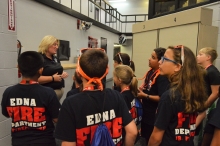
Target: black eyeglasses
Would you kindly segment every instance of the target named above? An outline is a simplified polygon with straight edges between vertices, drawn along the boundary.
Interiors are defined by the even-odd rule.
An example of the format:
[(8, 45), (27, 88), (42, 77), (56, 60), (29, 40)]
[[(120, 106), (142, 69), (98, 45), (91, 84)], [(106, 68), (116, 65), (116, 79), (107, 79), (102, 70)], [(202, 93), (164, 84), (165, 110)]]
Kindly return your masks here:
[(172, 60), (169, 59), (163, 56), (162, 58), (161, 56), (161, 61), (163, 64), (164, 60), (171, 62), (175, 63), (173, 64), (178, 64), (176, 61)]

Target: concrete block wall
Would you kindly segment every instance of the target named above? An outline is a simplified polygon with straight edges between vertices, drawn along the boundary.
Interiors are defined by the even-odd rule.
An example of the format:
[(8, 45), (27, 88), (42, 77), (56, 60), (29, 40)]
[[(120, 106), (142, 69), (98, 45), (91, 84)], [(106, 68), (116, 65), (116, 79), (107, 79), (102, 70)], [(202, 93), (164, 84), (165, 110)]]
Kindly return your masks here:
[[(18, 77), (17, 70), (16, 65), (17, 67), (17, 45), (16, 47), (17, 41), (17, 34), (16, 30), (15, 32), (8, 31), (8, 0), (0, 0), (0, 76), (0, 91), (1, 97), (0, 95), (0, 100), (2, 99), (2, 95), (5, 89), (10, 86), (16, 84), (18, 81)], [(1, 108), (0, 111), (0, 145), (3, 146), (10, 146), (11, 144), (11, 130), (10, 132), (11, 126), (11, 119), (9, 119), (5, 117), (1, 114)]]

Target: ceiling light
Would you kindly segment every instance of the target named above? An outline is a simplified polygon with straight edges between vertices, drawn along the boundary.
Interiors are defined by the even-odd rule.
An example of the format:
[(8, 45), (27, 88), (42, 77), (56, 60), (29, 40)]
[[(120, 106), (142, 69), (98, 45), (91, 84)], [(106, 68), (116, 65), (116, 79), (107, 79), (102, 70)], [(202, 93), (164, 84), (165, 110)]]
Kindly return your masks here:
[(110, 0), (109, 2), (111, 3), (112, 2), (125, 2), (127, 0)]

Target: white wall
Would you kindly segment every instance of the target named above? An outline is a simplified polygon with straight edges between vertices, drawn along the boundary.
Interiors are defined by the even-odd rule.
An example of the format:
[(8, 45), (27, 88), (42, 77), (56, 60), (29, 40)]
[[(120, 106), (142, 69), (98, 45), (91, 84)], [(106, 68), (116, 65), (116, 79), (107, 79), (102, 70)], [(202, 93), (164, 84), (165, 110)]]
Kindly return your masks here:
[[(8, 31), (8, 0), (0, 0), (0, 51), (0, 96), (0, 102), (2, 99), (2, 95), (5, 89), (10, 86), (16, 84), (18, 81), (18, 72), (16, 67), (17, 65), (17, 45), (16, 47), (17, 41), (16, 42), (17, 37), (17, 33), (16, 31), (14, 32)], [(11, 131), (10, 132), (11, 127), (11, 120), (7, 118), (4, 117), (1, 113), (1, 108), (0, 111), (0, 145), (3, 146), (7, 146), (11, 145), (11, 135), (10, 137)]]
[(127, 45), (121, 45), (121, 53), (127, 53), (130, 57), (132, 60), (132, 51), (133, 39), (127, 39), (126, 44)]
[(17, 26), (18, 38), (22, 43), (23, 46), (22, 51), (33, 50), (37, 51), (39, 44), (41, 40), (44, 36), (49, 34), (53, 35), (59, 39), (66, 40), (70, 41), (71, 55), (69, 62), (64, 61), (61, 63), (72, 63), (75, 56), (79, 53), (77, 50), (83, 48), (88, 47), (88, 35), (98, 39), (98, 44), (100, 47), (100, 37), (107, 38), (107, 53), (109, 57), (109, 66), (110, 68), (108, 76), (107, 74), (107, 79), (112, 78), (113, 66), (112, 55), (113, 57), (113, 44), (118, 42), (118, 35), (105, 30), (99, 28), (93, 25), (89, 30), (85, 31), (81, 30), (77, 30), (77, 20), (73, 17), (51, 8), (41, 4), (34, 1), (19, 0), (17, 3), (17, 11), (18, 19)]
[(217, 47), (216, 49), (218, 53), (218, 57), (215, 62), (215, 66), (220, 70), (220, 2), (217, 2), (215, 3), (204, 6), (202, 6), (208, 8), (213, 9), (213, 13), (212, 24), (213, 26), (217, 26), (219, 28), (218, 33), (218, 38)]

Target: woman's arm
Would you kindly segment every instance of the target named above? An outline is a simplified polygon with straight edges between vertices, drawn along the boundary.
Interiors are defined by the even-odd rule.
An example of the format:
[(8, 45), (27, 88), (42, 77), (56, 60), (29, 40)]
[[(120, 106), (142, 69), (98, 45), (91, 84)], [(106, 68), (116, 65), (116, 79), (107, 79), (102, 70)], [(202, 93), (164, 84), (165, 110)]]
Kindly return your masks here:
[(59, 76), (57, 72), (56, 74), (55, 74), (51, 76), (41, 76), (38, 78), (38, 82), (41, 84), (43, 84), (56, 81), (57, 82), (61, 82), (62, 81), (62, 77), (60, 74)]

